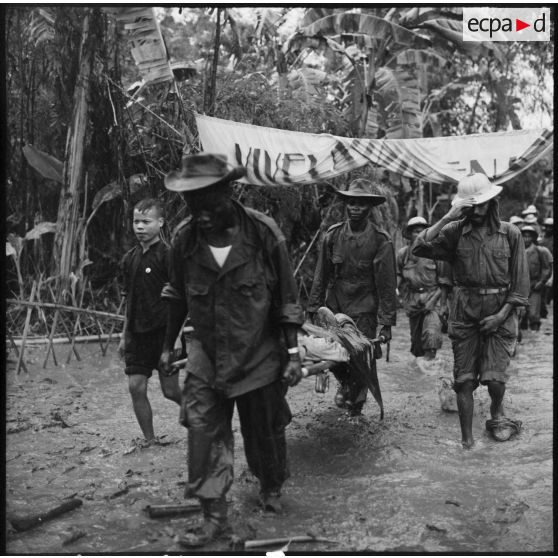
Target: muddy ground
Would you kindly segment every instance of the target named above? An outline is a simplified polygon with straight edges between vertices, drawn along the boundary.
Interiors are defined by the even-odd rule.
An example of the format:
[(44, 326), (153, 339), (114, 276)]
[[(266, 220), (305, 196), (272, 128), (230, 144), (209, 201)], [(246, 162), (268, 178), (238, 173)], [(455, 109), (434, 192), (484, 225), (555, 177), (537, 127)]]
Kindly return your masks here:
[[(451, 346), (446, 338), (442, 352), (443, 370), (420, 371), (409, 352), (408, 323), (401, 313), (391, 346), (390, 362), (378, 362), (386, 415), (380, 423), (377, 404), (370, 397), (361, 419), (351, 419), (333, 405), (334, 380), (327, 394), (314, 393), (314, 379), (306, 379), (288, 393), (294, 417), (287, 434), (292, 476), (285, 485), (286, 513), (279, 517), (264, 514), (256, 507), (257, 484), (247, 470), (237, 423), (236, 480), (231, 492), (233, 529), (241, 536), (254, 539), (315, 533), (335, 542), (290, 545), (294, 553), (324, 552), (485, 553), (549, 552), (553, 550), (552, 497), (553, 399), (552, 318), (545, 320), (539, 334), (527, 332), (512, 362), (512, 376), (506, 397), (507, 415), (523, 420), (523, 432), (515, 439), (505, 443), (493, 442), (483, 430), (490, 400), (484, 388), (477, 390), (474, 423), (477, 446), (468, 452), (461, 448), (457, 414), (441, 411), (438, 393), (439, 377), (451, 375)], [(104, 357), (97, 343), (78, 346), (82, 360), (43, 369), (44, 348), (33, 348), (28, 356), (29, 373), (14, 374), (13, 354), (9, 354), (7, 373), (6, 497), (8, 518), (45, 510), (71, 497), (82, 499), (83, 506), (31, 530), (18, 533), (7, 523), (7, 549), (8, 554), (185, 553), (173, 540), (193, 518), (150, 519), (143, 510), (147, 504), (182, 503), (186, 472), (186, 432), (177, 422), (177, 407), (162, 397), (155, 378), (150, 381), (150, 397), (154, 409), (156, 431), (168, 444), (125, 455), (132, 439), (140, 434), (132, 412), (125, 377), (113, 343)], [(222, 540), (205, 549), (212, 552), (228, 551), (228, 540)], [(65, 362), (69, 346), (56, 346), (59, 361)], [(255, 551), (261, 555), (277, 547)]]

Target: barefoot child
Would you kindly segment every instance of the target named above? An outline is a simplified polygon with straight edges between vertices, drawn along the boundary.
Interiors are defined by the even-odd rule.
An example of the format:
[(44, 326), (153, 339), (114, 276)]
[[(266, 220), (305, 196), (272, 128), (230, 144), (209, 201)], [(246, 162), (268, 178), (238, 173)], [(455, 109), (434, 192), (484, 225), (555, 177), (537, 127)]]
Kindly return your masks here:
[[(118, 351), (125, 360), (125, 372), (128, 377), (128, 383), (135, 415), (143, 434), (144, 439), (135, 442), (138, 447), (146, 447), (159, 442), (154, 433), (151, 406), (147, 396), (147, 385), (153, 369), (157, 369), (166, 327), (167, 315), (166, 302), (161, 299), (161, 291), (168, 278), (168, 247), (160, 236), (160, 230), (164, 222), (162, 205), (157, 199), (144, 199), (136, 204), (133, 214), (133, 230), (139, 243), (124, 255), (121, 266), (126, 304), (125, 323)], [(181, 393), (178, 382), (178, 369), (171, 369), (171, 375), (159, 374), (160, 385), (164, 396), (180, 405)]]

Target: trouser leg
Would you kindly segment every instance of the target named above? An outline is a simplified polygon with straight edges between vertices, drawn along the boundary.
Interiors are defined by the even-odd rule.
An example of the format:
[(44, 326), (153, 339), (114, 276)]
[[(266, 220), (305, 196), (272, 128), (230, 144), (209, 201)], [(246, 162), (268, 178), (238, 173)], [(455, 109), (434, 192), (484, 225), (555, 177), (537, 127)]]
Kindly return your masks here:
[(535, 330), (539, 330), (541, 321), (540, 315), (541, 307), (541, 292), (531, 292), (529, 296), (529, 306), (527, 312), (527, 316), (528, 322), (530, 329)]
[(442, 344), (441, 321), (437, 312), (433, 311), (429, 311), (424, 314), (424, 320), (423, 320), (421, 336), (422, 344), (424, 350), (434, 350), (436, 351), (441, 348)]
[(213, 504), (207, 500), (223, 501), (233, 482), (233, 470), (234, 440), (231, 425), (234, 401), (226, 398), (222, 393), (211, 388), (201, 380), (190, 374), (185, 380), (183, 392), (183, 402), (188, 433), (188, 483), (185, 496), (200, 498), (205, 509)]
[(422, 332), (423, 326), (424, 314), (416, 312), (409, 315), (409, 320), (411, 339), (411, 347), (410, 352), (416, 357), (420, 357), (424, 355), (424, 348), (422, 342)]
[(260, 488), (262, 493), (278, 492), (286, 479), (290, 476), (287, 459), (285, 429), (292, 417), (288, 404), (285, 398), (286, 386), (280, 381), (275, 382), (240, 396), (236, 399), (247, 462), (251, 472), (260, 480)]

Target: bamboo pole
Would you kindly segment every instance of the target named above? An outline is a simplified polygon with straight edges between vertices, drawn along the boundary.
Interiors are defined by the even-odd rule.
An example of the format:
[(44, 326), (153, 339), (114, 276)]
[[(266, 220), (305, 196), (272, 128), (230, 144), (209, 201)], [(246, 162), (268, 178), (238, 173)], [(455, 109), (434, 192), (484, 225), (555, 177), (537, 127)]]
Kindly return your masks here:
[[(42, 301), (40, 295), (40, 284), (38, 281), (36, 296), (36, 300), (38, 303), (42, 303)], [(45, 315), (44, 324), (45, 322), (45, 334), (48, 334), (48, 325), (47, 320)], [(54, 346), (52, 346), (52, 350), (53, 358), (56, 364), (56, 358), (54, 348)], [(52, 299), (55, 300), (55, 296), (49, 284), (48, 286), (52, 295)], [(43, 311), (42, 307), (38, 307), (38, 312), (43, 312)]]
[(56, 308), (51, 329), (49, 336), (47, 351), (43, 364), (43, 369), (46, 368), (47, 363), (48, 359), (51, 349), (52, 349), (53, 360), (55, 366), (58, 366), (53, 346), (53, 342), (52, 342), (56, 328), (59, 314), (60, 310)]
[[(19, 372), (23, 358), (25, 348), (25, 344), (29, 327), (30, 319), (32, 311), (32, 307), (28, 307), (24, 328), (21, 348), (16, 369), (16, 374), (19, 374)], [(33, 281), (31, 293), (29, 301), (31, 304), (35, 295), (36, 286), (36, 282)]]
[(80, 308), (54, 303), (39, 303), (14, 299), (6, 299), (7, 304), (11, 304), (35, 307), (52, 308), (62, 310), (77, 312), (99, 317), (115, 319), (123, 322), (125, 318), (124, 316), (107, 312), (93, 310)]
[[(28, 345), (46, 345), (49, 341), (48, 337), (39, 337), (41, 338), (28, 337), (26, 343)], [(98, 341), (100, 336), (96, 335), (91, 335), (75, 336), (75, 343)], [(54, 344), (66, 344), (69, 342), (66, 335), (62, 337), (55, 337), (52, 342)], [(18, 338), (14, 338), (14, 343), (17, 348), (22, 344), (22, 340)], [(115, 333), (112, 335), (112, 339), (116, 339), (120, 337), (121, 333)], [(108, 339), (108, 334), (102, 336), (103, 339)]]
[[(81, 316), (78, 312), (76, 317), (76, 321), (74, 323), (72, 339), (71, 347), (68, 355), (66, 363), (68, 364), (70, 363), (72, 351), (74, 347)], [(85, 289), (84, 285), (82, 289), (81, 287), (79, 306), (82, 306)]]
[[(95, 321), (97, 328), (99, 340), (99, 343), (101, 350), (103, 356), (107, 355), (106, 354), (106, 350), (108, 349), (108, 341), (105, 347), (102, 342), (102, 337), (100, 336), (105, 334), (100, 323), (97, 317), (93, 315), (93, 318)], [(86, 285), (90, 286), (89, 287), (89, 290), (91, 294), (92, 299), (95, 299), (90, 279), (88, 281)]]
[[(16, 343), (13, 338), (11, 334), (8, 334), (9, 339), (15, 351), (16, 355), (19, 361), (20, 356), (20, 352), (19, 351)], [(28, 374), (28, 370), (26, 366), (24, 361), (22, 359), (21, 364), (21, 365), (25, 372), (26, 373)]]
[(295, 277), (298, 272), (300, 268), (305, 260), (308, 254), (315, 242), (318, 237), (321, 230), (322, 229), (318, 228), (307, 248), (295, 270), (293, 274)]
[[(112, 334), (113, 334), (115, 323), (113, 322), (109, 331), (107, 343), (107, 348), (110, 343)], [(117, 313), (120, 313), (121, 310), (124, 302), (124, 300), (122, 297), (120, 300), (119, 306), (117, 310)]]

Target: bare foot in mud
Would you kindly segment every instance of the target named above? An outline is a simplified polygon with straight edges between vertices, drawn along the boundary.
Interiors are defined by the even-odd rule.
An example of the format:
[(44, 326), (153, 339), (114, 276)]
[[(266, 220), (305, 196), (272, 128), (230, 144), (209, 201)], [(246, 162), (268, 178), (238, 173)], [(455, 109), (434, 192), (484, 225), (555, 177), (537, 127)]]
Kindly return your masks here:
[(462, 441), (462, 445), (463, 449), (469, 450), (473, 448), (475, 444), (475, 442), (473, 438), (469, 439), (463, 439)]

